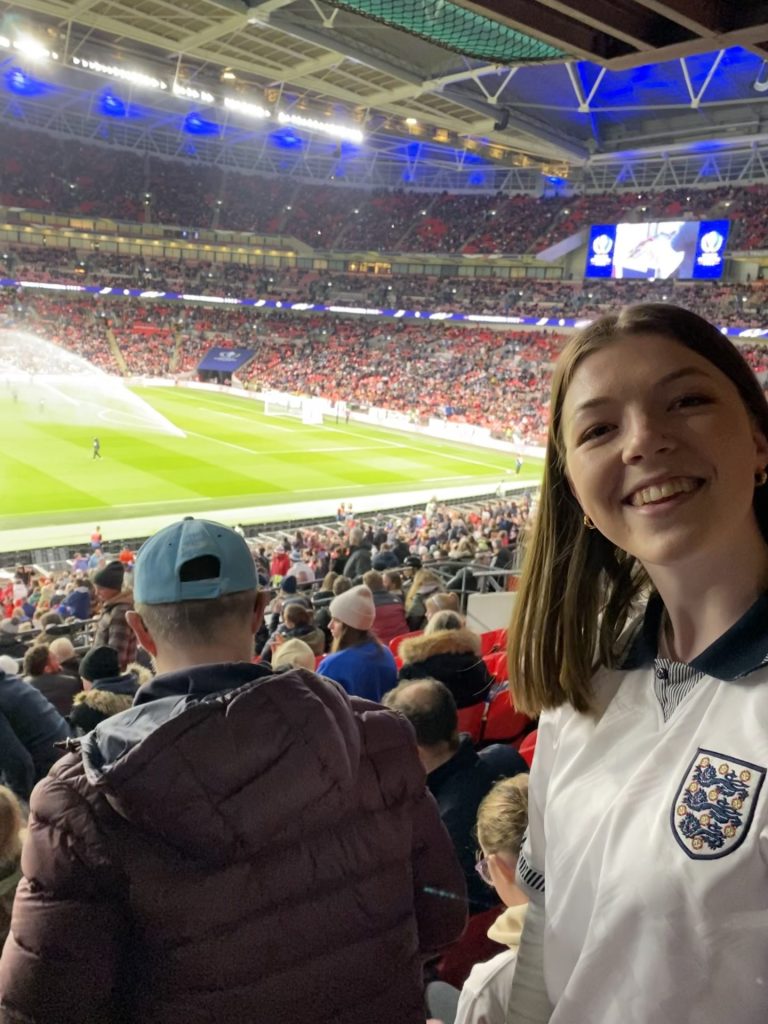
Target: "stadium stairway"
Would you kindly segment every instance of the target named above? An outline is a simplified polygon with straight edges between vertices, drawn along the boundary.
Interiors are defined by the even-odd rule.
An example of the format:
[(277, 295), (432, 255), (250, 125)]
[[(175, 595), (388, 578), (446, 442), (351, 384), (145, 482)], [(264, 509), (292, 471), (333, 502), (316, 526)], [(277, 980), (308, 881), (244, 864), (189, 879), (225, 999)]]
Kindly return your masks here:
[(106, 331), (106, 335), (109, 346), (113, 356), (122, 374), (128, 374), (128, 369), (127, 364), (120, 348), (112, 327), (107, 327)]

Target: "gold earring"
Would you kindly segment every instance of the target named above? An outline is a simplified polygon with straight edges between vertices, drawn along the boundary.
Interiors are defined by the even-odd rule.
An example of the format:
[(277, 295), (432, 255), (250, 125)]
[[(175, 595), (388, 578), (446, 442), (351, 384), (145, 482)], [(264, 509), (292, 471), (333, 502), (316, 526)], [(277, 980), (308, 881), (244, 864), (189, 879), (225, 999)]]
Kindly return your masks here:
[(591, 530), (597, 529), (594, 523), (588, 515), (584, 513), (583, 520), (583, 524), (586, 529)]
[(765, 485), (768, 480), (768, 472), (764, 469), (755, 474), (755, 487), (759, 488)]

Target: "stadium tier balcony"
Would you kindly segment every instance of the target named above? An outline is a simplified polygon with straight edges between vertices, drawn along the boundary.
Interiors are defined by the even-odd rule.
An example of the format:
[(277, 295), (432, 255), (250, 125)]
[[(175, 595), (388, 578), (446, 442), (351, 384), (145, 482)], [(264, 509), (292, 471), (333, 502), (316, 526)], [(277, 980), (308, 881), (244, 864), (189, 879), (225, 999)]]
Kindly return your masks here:
[(768, 247), (768, 186), (758, 184), (742, 188), (679, 189), (653, 193), (624, 192), (551, 198), (520, 195), (421, 193), (398, 190), (368, 190), (255, 175), (193, 161), (165, 160), (99, 144), (56, 138), (29, 129), (5, 127), (0, 164), (0, 204), (53, 213), (104, 217), (127, 221), (151, 221), (190, 229), (210, 227), (295, 237), (317, 249), (451, 253), (535, 253), (594, 222), (662, 217), (724, 215), (733, 219), (732, 248), (759, 249)]

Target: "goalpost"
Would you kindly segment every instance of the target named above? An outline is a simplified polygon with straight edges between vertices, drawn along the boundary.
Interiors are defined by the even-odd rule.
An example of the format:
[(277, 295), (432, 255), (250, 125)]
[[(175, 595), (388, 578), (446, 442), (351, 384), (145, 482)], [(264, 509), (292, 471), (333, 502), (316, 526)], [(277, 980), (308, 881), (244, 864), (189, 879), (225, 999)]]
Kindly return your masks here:
[(264, 413), (268, 416), (285, 416), (301, 420), (305, 425), (322, 425), (324, 402), (320, 398), (297, 396), (274, 391), (264, 393)]

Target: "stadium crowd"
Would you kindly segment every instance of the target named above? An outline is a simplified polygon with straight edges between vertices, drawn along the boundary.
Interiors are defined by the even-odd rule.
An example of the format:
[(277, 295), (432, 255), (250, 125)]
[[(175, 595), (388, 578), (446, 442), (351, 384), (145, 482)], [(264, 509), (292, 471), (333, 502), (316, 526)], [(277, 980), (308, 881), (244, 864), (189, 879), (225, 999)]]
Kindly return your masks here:
[(556, 196), (427, 193), (385, 189), (371, 190), (259, 176), (190, 161), (174, 161), (125, 150), (52, 138), (42, 133), (6, 126), (7, 143), (0, 157), (0, 205), (66, 214), (175, 225), (190, 230), (209, 227), (295, 237), (317, 249), (453, 253), (523, 253), (540, 251), (590, 224), (603, 221), (718, 216), (732, 219), (731, 248), (748, 250), (768, 248), (768, 187), (758, 184), (735, 188), (728, 187)]
[[(765, 398), (719, 334), (684, 311), (656, 312), (653, 331), (645, 322), (587, 357), (602, 368), (619, 408), (645, 403), (624, 448), (600, 477), (588, 454), (573, 460), (578, 491), (553, 458), (536, 530), (529, 495), (452, 508), (433, 500), (403, 516), (357, 517), (346, 503), (334, 523), (249, 542), (244, 531), (188, 517), (161, 530), (138, 551), (106, 544), (99, 528), (61, 573), (20, 566), (0, 590), (0, 1018), (39, 1024), (313, 1021), (317, 1024), (420, 1024), (444, 990), (425, 981), (449, 984), (457, 1024), (499, 1024), (505, 1020), (524, 918), (542, 920), (543, 862), (529, 865), (526, 852), (541, 856), (542, 815), (535, 779), (528, 839), (527, 773), (535, 720), (516, 710), (509, 689), (505, 629), (478, 634), (466, 625), (466, 594), (490, 579), (500, 591), (525, 544), (541, 544), (519, 599), (540, 675), (557, 710), (541, 730), (562, 729), (551, 745), (554, 801), (584, 779), (571, 770), (586, 749), (604, 789), (628, 785), (622, 737), (634, 742), (638, 763), (652, 746), (682, 736), (667, 756), (685, 760), (704, 717), (731, 729), (732, 715), (704, 711), (692, 727), (678, 728), (703, 689), (739, 709), (760, 687), (741, 685), (744, 674), (764, 671), (765, 530), (756, 518), (766, 480)], [(0, 294), (0, 328), (25, 329), (55, 342), (114, 374), (194, 376), (203, 354), (213, 345), (253, 349), (240, 379), (254, 389), (275, 389), (480, 423), (499, 435), (543, 443), (554, 367), (565, 336), (555, 332), (71, 295), (24, 288)], [(626, 196), (543, 198), (352, 191), (295, 183), (89, 147), (18, 130), (0, 158), (0, 202), (41, 210), (292, 234), (323, 247), (529, 252), (594, 220), (626, 215)], [(592, 316), (608, 305), (659, 296), (659, 284), (363, 279), (20, 248), (5, 255), (0, 271), (26, 279), (129, 282), (148, 289), (265, 289), (268, 295)], [(618, 472), (659, 453), (649, 444), (660, 365), (668, 382), (688, 376), (671, 318), (684, 319), (685, 358), (709, 366), (707, 393), (683, 396), (664, 435), (691, 449), (708, 477), (668, 477), (631, 492), (641, 503), (693, 508), (684, 538), (628, 529), (627, 551), (607, 545), (617, 514)], [(609, 954), (610, 918), (618, 899), (648, 900), (662, 919), (666, 883), (626, 886), (622, 861), (647, 862), (640, 822), (598, 790), (569, 812), (585, 840), (571, 856), (585, 891), (610, 878), (610, 896), (596, 915), (576, 905), (577, 926), (602, 939), (599, 957), (568, 951), (556, 969), (577, 974)], [(652, 818), (682, 847), (673, 910), (700, 908), (685, 873), (713, 833), (710, 806), (731, 829), (714, 836), (735, 851), (747, 837), (765, 769), (718, 752), (718, 771), (700, 747), (689, 767), (708, 785), (688, 784)], [(598, 629), (617, 628), (636, 610), (628, 574), (647, 562), (673, 597), (668, 607), (687, 623), (713, 552), (729, 635), (705, 609), (709, 640), (701, 670), (682, 676), (682, 686), (668, 681), (670, 668), (692, 670), (661, 604), (611, 675), (627, 679), (619, 709), (589, 703)], [(741, 242), (768, 241), (768, 189), (637, 196), (648, 216), (733, 210)], [(759, 921), (750, 926), (754, 946), (712, 942), (708, 924), (737, 916), (715, 904), (708, 919), (664, 919), (663, 952), (669, 953), (673, 925), (706, 963), (759, 964)], [(763, 282), (689, 290), (675, 287), (720, 324), (763, 317)], [(583, 851), (597, 834), (579, 818), (612, 816), (622, 857)], [(635, 966), (654, 978), (662, 955), (631, 920)], [(739, 870), (716, 861), (733, 900), (756, 899)], [(630, 797), (658, 804), (658, 760)], [(748, 342), (740, 348), (765, 385), (768, 349)], [(710, 973), (719, 1003), (739, 1012), (732, 980)], [(739, 723), (739, 740), (764, 750), (757, 713)], [(734, 626), (734, 607), (746, 602), (728, 556), (733, 548), (753, 608)], [(667, 980), (688, 988), (701, 981), (686, 963), (673, 964)], [(639, 379), (625, 372), (629, 348), (643, 334)], [(564, 898), (569, 872), (549, 864), (561, 887), (547, 883), (547, 900)], [(753, 1007), (764, 1006), (763, 985), (738, 989)], [(582, 632), (562, 628), (566, 592)], [(602, 576), (611, 577), (624, 607), (597, 590)], [(521, 955), (522, 1016), (532, 967)], [(519, 672), (516, 682), (534, 714), (532, 683)], [(582, 689), (564, 693), (581, 653)], [(548, 840), (567, 854), (570, 837), (549, 828)], [(733, 505), (742, 508), (735, 530), (724, 529)], [(742, 661), (726, 665), (724, 635)], [(711, 508), (688, 497), (705, 486)], [(702, 427), (678, 427), (692, 409)], [(580, 594), (551, 584), (558, 573)]]
[[(402, 320), (372, 323), (362, 318), (157, 302), (94, 297), (43, 297), (31, 291), (19, 295), (8, 291), (0, 295), (0, 327), (12, 327), (41, 335), (111, 373), (132, 376), (194, 376), (204, 354), (212, 347), (243, 347), (253, 350), (255, 356), (241, 370), (238, 382), (255, 390), (275, 390), (322, 397), (362, 407), (376, 406), (422, 418), (435, 416), (487, 427), (497, 436), (541, 445), (546, 428), (551, 367), (567, 335), (553, 331), (495, 329), (477, 325), (469, 327), (437, 322), (416, 324)], [(768, 373), (768, 348), (748, 342), (740, 348), (763, 381)]]
[(608, 281), (571, 281), (530, 278), (455, 277), (349, 274), (297, 270), (270, 270), (241, 263), (175, 261), (92, 252), (79, 252), (47, 247), (10, 247), (0, 254), (0, 274), (16, 280), (101, 285), (241, 298), (270, 298), (282, 301), (364, 305), (371, 307), (542, 317), (594, 317), (613, 305), (649, 301), (670, 301), (696, 310), (722, 326), (764, 327), (768, 318), (765, 280), (743, 283), (616, 280)]
[[(501, 934), (484, 935), (504, 909), (501, 899), (475, 872), (474, 825), (483, 800), (503, 777), (524, 788), (528, 764), (509, 742), (519, 742), (534, 724), (513, 711), (500, 661), (503, 637), (488, 645), (467, 627), (460, 609), (472, 565), (506, 570), (529, 522), (530, 498), (523, 495), (453, 509), (434, 501), (405, 515), (358, 520), (342, 503), (335, 524), (298, 530), (267, 545), (200, 521), (184, 520), (169, 531), (195, 531), (194, 553), (216, 550), (229, 589), (200, 604), (219, 626), (206, 632), (209, 653), (227, 641), (231, 599), (216, 612), (214, 600), (260, 586), (262, 623), (236, 657), (230, 646), (221, 682), (213, 686), (214, 663), (201, 655), (199, 634), (183, 641), (189, 698), (261, 679), (269, 700), (276, 699), (272, 678), (292, 700), (319, 701), (345, 734), (344, 716), (367, 710), (371, 755), (387, 719), (369, 721), (376, 701), (384, 700), (414, 722), (417, 748), (391, 735), (375, 773), (399, 808), (394, 772), (408, 778), (409, 801), (398, 811), (370, 818), (373, 793), (365, 769), (355, 784), (368, 811), (343, 814), (345, 837), (357, 827), (363, 844), (359, 854), (342, 856), (346, 874), (364, 865), (394, 893), (405, 892), (389, 867), (377, 866), (371, 841), (381, 827), (387, 863), (404, 857), (424, 883), (454, 894), (449, 910), (418, 898), (405, 915), (419, 922), (420, 956), (400, 962), (397, 982), (365, 1009), (375, 1022), (424, 1020), (422, 961), (428, 961), (427, 976), (461, 985), (476, 962), (508, 950)], [(0, 592), (0, 945), (9, 936), (0, 966), (0, 992), (5, 1012), (25, 1007), (37, 1020), (112, 1021), (114, 990), (104, 979), (111, 968), (130, 972), (133, 986), (122, 1007), (157, 998), (153, 951), (134, 946), (130, 930), (101, 913), (89, 921), (89, 935), (101, 948), (95, 981), (71, 988), (73, 960), (63, 949), (75, 936), (52, 943), (59, 899), (67, 901), (77, 930), (84, 925), (97, 875), (73, 893), (52, 862), (34, 870), (50, 872), (43, 907), (28, 880), (33, 848), (47, 860), (45, 833), (68, 830), (66, 799), (43, 817), (43, 794), (95, 733), (107, 737), (111, 718), (132, 707), (149, 705), (177, 691), (168, 653), (145, 632), (146, 622), (162, 637), (152, 606), (168, 609), (161, 586), (174, 586), (174, 568), (161, 569), (147, 544), (138, 556), (126, 546), (109, 548), (97, 526), (88, 548), (74, 552), (66, 571), (48, 573), (21, 565)], [(263, 728), (263, 757), (297, 771), (325, 834), (335, 813), (319, 791), (311, 793), (306, 729), (288, 713), (280, 729), (297, 738), (277, 741)], [(272, 991), (268, 978), (276, 963), (245, 987), (260, 992), (261, 1007), (312, 1002), (316, 1020), (353, 1022), (359, 1010), (340, 1016), (344, 1001), (310, 996), (312, 961), (298, 956), (302, 974), (296, 992)], [(183, 864), (172, 854), (175, 893), (183, 891), (191, 848), (180, 818), (166, 806), (161, 842), (144, 821), (142, 843), (157, 844), (154, 856), (162, 858), (171, 819), (184, 846)], [(324, 882), (297, 861), (292, 912), (306, 918), (328, 884), (343, 901), (338, 881)], [(357, 925), (355, 912), (344, 910), (338, 939), (325, 934), (326, 955), (336, 959), (350, 928), (363, 927), (374, 951), (387, 927), (372, 924), (365, 908)], [(460, 735), (460, 719), (500, 701), (495, 742), (483, 744), (475, 726)], [(181, 964), (164, 974), (164, 987), (176, 1008), (188, 1002), (195, 985)], [(259, 871), (286, 855), (286, 847), (270, 839), (260, 844)], [(261, 799), (279, 803), (289, 796), (266, 772)], [(398, 835), (410, 849), (410, 813), (418, 816), (419, 853), (399, 852)], [(302, 843), (315, 844), (308, 803), (301, 814)], [(216, 985), (218, 1020), (223, 1000), (238, 1004), (233, 986)], [(68, 845), (65, 873), (91, 856)], [(19, 858), (30, 797), (32, 809), (24, 863)], [(251, 910), (260, 920), (271, 912), (261, 896)], [(355, 953), (349, 968), (360, 984), (362, 962)], [(413, 811), (424, 800), (424, 779), (435, 801)], [(88, 824), (78, 826), (78, 842), (87, 843)], [(325, 730), (319, 727), (314, 739), (323, 749)], [(210, 857), (197, 840), (194, 857)], [(347, 695), (340, 703), (330, 679)], [(183, 927), (171, 910), (172, 931)], [(299, 671), (317, 668), (322, 680)], [(122, 950), (115, 963), (105, 952)], [(462, 935), (467, 915), (475, 923)], [(157, 548), (166, 563), (164, 539)], [(366, 908), (378, 898), (362, 896)], [(175, 749), (168, 732), (164, 748)], [(424, 731), (425, 714), (435, 721)], [(144, 789), (144, 810), (152, 799)]]

